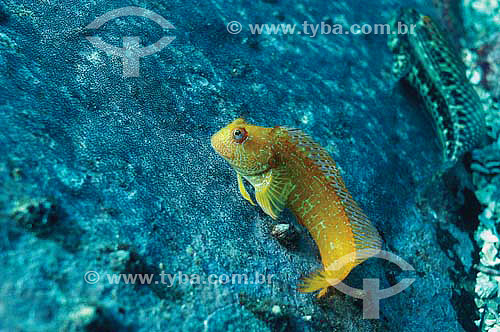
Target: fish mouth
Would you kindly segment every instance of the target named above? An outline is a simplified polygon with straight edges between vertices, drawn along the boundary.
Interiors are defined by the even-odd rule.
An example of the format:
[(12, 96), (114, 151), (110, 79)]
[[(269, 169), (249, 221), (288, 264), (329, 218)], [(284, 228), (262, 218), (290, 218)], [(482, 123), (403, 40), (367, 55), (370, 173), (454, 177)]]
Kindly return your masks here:
[(215, 151), (218, 151), (216, 146), (216, 142), (215, 138), (216, 134), (215, 134), (213, 135), (212, 136), (210, 140), (211, 146)]

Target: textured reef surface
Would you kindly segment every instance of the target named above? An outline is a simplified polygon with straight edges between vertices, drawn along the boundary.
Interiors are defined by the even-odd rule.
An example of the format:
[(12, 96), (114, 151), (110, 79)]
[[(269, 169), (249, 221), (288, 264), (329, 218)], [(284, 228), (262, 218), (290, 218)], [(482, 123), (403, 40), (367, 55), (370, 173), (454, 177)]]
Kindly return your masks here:
[(499, 76), (500, 54), (500, 4), (496, 1), (474, 0), (476, 1), (465, 0), (462, 11), (467, 34), (464, 34), (462, 39), (470, 72), (471, 80), (477, 82), (477, 89), (485, 106), (489, 129), (490, 143), (486, 146), (477, 149), (473, 152), (471, 165), (475, 194), (480, 204), (479, 222), (475, 233), (478, 261), (476, 266), (475, 299), (479, 317), (475, 322), (480, 331), (500, 332), (500, 290), (499, 286), (500, 278), (500, 242), (499, 238), (500, 226), (500, 169), (500, 111), (498, 101), (500, 94)]
[[(441, 156), (433, 128), (420, 102), (405, 85), (393, 84), (390, 75), (391, 56), (384, 35), (252, 35), (247, 27), (239, 34), (229, 34), (225, 24), (236, 19), (243, 24), (268, 23), (332, 22), (345, 24), (386, 23), (400, 5), (416, 6), (429, 13), (437, 13), (429, 1), (256, 1), (243, 4), (236, 1), (104, 1), (0, 0), (0, 265), (0, 330), (10, 331), (173, 331), (474, 331), (479, 317), (474, 299), (479, 251), (474, 238), (481, 209), (466, 165), (441, 178), (434, 178)], [(295, 290), (301, 278), (320, 267), (319, 254), (310, 236), (285, 212), (278, 225), (239, 195), (234, 172), (210, 147), (210, 135), (240, 115), (261, 126), (283, 125), (302, 128), (330, 152), (339, 165), (348, 188), (382, 234), (385, 249), (407, 260), (415, 269), (415, 282), (403, 292), (381, 301), (380, 320), (362, 320), (362, 301), (334, 291), (321, 300)], [(112, 45), (121, 45), (121, 36), (140, 36), (144, 46), (155, 42), (166, 34), (157, 24), (141, 17), (122, 17), (109, 22), (94, 32), (84, 28), (97, 17), (110, 10), (131, 5), (146, 8), (163, 16), (176, 27), (166, 33), (177, 38), (163, 50), (141, 60), (140, 77), (122, 77), (122, 58), (106, 55), (85, 38), (97, 34)], [(274, 275), (270, 284), (158, 284), (142, 285), (108, 283), (106, 273), (157, 274), (162, 272), (207, 275), (240, 273)], [(357, 287), (364, 276), (379, 278), (383, 289), (408, 276), (395, 265), (375, 258), (356, 268), (346, 282)], [(102, 280), (92, 285), (83, 280), (87, 271), (98, 271)], [(491, 196), (498, 198), (498, 174), (480, 188), (493, 184)], [(498, 235), (481, 232), (476, 237), (498, 242)]]

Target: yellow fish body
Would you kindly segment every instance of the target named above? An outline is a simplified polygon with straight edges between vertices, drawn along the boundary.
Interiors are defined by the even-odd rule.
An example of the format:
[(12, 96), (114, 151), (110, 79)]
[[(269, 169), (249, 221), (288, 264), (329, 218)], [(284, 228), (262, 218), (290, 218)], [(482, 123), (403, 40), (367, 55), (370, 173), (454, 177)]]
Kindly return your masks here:
[(323, 296), (329, 287), (341, 282), (357, 264), (378, 253), (381, 247), (381, 240), (377, 231), (353, 199), (346, 188), (336, 164), (326, 151), (300, 130), (283, 127), (266, 128), (248, 124), (242, 119), (237, 119), (212, 136), (211, 143), (216, 152), (226, 159), (237, 173), (239, 189), (243, 197), (255, 205), (244, 186), (242, 177), (253, 185), (257, 202), (264, 212), (275, 219), (285, 207), (290, 208), (301, 224), (308, 229), (319, 248), (324, 269), (306, 278), (299, 289), (304, 292), (312, 292), (321, 290), (317, 297)]

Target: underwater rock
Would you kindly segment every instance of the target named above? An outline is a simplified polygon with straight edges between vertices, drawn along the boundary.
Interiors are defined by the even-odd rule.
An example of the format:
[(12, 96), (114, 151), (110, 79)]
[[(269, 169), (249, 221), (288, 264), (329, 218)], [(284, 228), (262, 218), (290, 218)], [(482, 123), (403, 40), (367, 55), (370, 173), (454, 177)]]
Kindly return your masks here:
[(463, 39), (465, 35), (465, 31), (463, 22), (462, 1), (450, 0), (433, 0), (432, 2), (438, 11), (440, 20), (442, 20), (443, 24), (447, 31), (451, 33), (450, 39), (458, 49), (461, 44), (463, 43)]
[(271, 235), (274, 237), (283, 245), (290, 248), (296, 246), (296, 242), (298, 239), (298, 234), (295, 230), (293, 226), (287, 223), (280, 223), (272, 226)]
[(498, 283), (491, 279), (489, 275), (485, 274), (486, 273), (479, 272), (477, 275), (476, 282), (475, 291), (477, 295), (481, 298), (489, 298), (497, 294), (498, 288)]
[[(484, 74), (484, 78), (483, 82), (486, 89), (490, 92), (492, 96), (498, 99), (500, 96), (500, 86), (498, 78), (500, 74), (500, 33), (497, 33), (489, 38), (482, 47), (478, 50), (479, 56), (478, 63)], [(499, 26), (500, 29), (500, 23)]]
[(470, 43), (470, 47), (477, 58), (475, 61), (475, 68), (481, 71), (481, 84), (488, 93), (493, 97), (500, 98), (500, 87), (498, 78), (500, 74), (500, 10), (500, 5), (498, 1), (480, 0), (466, 0), (462, 2), (463, 8), (463, 13), (465, 29), (464, 37), (468, 39)]
[(489, 135), (494, 140), (491, 144), (473, 151), (471, 167), (475, 189), (475, 195), (482, 206), (483, 210), (479, 217), (479, 224), (475, 233), (475, 238), (480, 250), (479, 254), (480, 262), (475, 283), (475, 291), (476, 295), (475, 302), (480, 314), (481, 319), (475, 321), (476, 325), (480, 327), (480, 331), (494, 331), (500, 324), (499, 314), (496, 309), (500, 303), (497, 296), (500, 282), (498, 266), (500, 259), (499, 249), (500, 247), (498, 230), (500, 222), (500, 149), (497, 122), (497, 108), (491, 105), (487, 110), (489, 122), (488, 124), (491, 129)]
[(68, 320), (62, 330), (69, 332), (85, 331), (88, 332), (101, 332), (134, 331), (130, 328), (122, 325), (114, 313), (106, 307), (102, 306), (81, 305), (74, 311), (69, 314)]
[(500, 173), (500, 147), (495, 143), (487, 146), (481, 149), (476, 149), (473, 153), (472, 157), (473, 161), (471, 167), (473, 171), (479, 173), (484, 176), (493, 176)]
[[(279, 21), (301, 24), (306, 19), (319, 23), (326, 14), (336, 24), (386, 23), (399, 6), (414, 6), (416, 1), (334, 1), (304, 0), (299, 4), (282, 1), (223, 2), (148, 1), (146, 7), (171, 21), (175, 29), (166, 30), (142, 17), (121, 17), (92, 32), (84, 27), (110, 10), (132, 5), (130, 1), (88, 2), (5, 0), (0, 7), (0, 35), (0, 237), (0, 261), (3, 271), (0, 287), (0, 330), (56, 331), (69, 324), (107, 328), (152, 331), (278, 330), (284, 325), (292, 331), (460, 331), (477, 317), (464, 310), (472, 300), (452, 273), (471, 260), (469, 250), (457, 250), (460, 243), (469, 244), (473, 235), (453, 224), (461, 216), (447, 207), (458, 204), (455, 194), (462, 189), (448, 188), (439, 180), (432, 186), (433, 204), (417, 204), (414, 191), (438, 170), (440, 155), (432, 126), (420, 110), (423, 105), (402, 87), (389, 85), (390, 53), (383, 35), (321, 35), (315, 36), (251, 34), (247, 24)], [(415, 268), (416, 280), (406, 291), (381, 301), (380, 320), (362, 320), (362, 301), (332, 290), (323, 301), (294, 289), (301, 279), (321, 267), (318, 252), (310, 236), (290, 214), (283, 214), (283, 221), (292, 224), (298, 234), (294, 251), (280, 243), (271, 235), (270, 219), (240, 197), (233, 171), (210, 149), (210, 135), (240, 115), (261, 126), (281, 125), (301, 128), (324, 146), (337, 162), (348, 189), (383, 236), (384, 248), (408, 261)], [(161, 273), (201, 276), (243, 274), (273, 276), (271, 283), (180, 283), (144, 287), (108, 283), (105, 273)], [(108, 55), (88, 42), (86, 37), (97, 36), (120, 48), (123, 36), (140, 36), (142, 45), (150, 45), (166, 35), (176, 39), (161, 51), (140, 59), (140, 77), (122, 77), (122, 58)], [(364, 277), (378, 278), (383, 289), (405, 278), (405, 272), (384, 260), (370, 259), (355, 269), (345, 283), (360, 288)], [(225, 26), (232, 20), (239, 20), (245, 28), (240, 34), (229, 34)], [(83, 276), (90, 270), (102, 274), (96, 284), (86, 283)], [(25, 197), (32, 198), (33, 213), (21, 203)], [(431, 8), (430, 1), (417, 1), (422, 9)], [(450, 229), (443, 233), (439, 223), (450, 223)], [(54, 214), (48, 198), (54, 201), (58, 212)]]
[(112, 270), (120, 273), (124, 273), (135, 274), (146, 273), (151, 270), (139, 255), (133, 250), (129, 249), (125, 246), (124, 248), (119, 248), (115, 251), (109, 252), (109, 258), (110, 260), (109, 265)]
[(469, 43), (466, 60), (470, 73), (479, 71), (479, 83), (476, 88), (485, 106), (486, 117), (491, 144), (473, 151), (471, 167), (475, 189), (475, 194), (483, 209), (479, 217), (479, 223), (475, 232), (475, 237), (479, 250), (480, 263), (477, 267), (478, 271), (475, 282), (476, 304), (480, 318), (474, 322), (480, 331), (496, 331), (500, 329), (499, 307), (500, 303), (498, 293), (500, 279), (498, 265), (500, 263), (499, 246), (500, 204), (500, 144), (500, 123), (498, 99), (500, 90), (498, 83), (499, 44), (498, 33), (500, 29), (499, 1), (476, 0), (462, 1), (463, 7), (463, 17)]
[(46, 199), (41, 199), (39, 200), (31, 200), (25, 203), (20, 203), (15, 209), (12, 214), (12, 218), (21, 226), (33, 232), (43, 232), (49, 231), (52, 226), (58, 221), (58, 212), (55, 204)]

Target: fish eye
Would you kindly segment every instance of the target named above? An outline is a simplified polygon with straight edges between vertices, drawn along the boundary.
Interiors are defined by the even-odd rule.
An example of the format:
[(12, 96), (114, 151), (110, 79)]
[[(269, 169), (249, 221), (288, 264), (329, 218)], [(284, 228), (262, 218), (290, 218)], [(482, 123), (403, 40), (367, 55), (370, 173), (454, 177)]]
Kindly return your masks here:
[(238, 143), (243, 143), (248, 136), (248, 135), (247, 131), (243, 128), (238, 128), (234, 130), (233, 131), (232, 136), (233, 134), (233, 139)]

